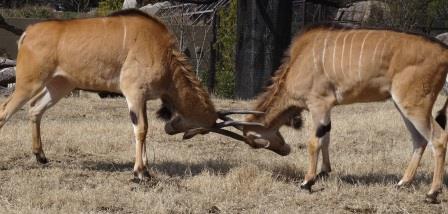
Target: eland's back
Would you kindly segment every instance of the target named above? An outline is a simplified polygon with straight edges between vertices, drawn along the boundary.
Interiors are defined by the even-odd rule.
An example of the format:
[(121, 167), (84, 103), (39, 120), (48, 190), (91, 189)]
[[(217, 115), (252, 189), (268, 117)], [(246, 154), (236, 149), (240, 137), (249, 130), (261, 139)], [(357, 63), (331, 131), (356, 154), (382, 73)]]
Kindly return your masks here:
[[(18, 68), (17, 78), (24, 76), (33, 75), (33, 68), (27, 68), (23, 65), (31, 59), (43, 68), (40, 72), (46, 72), (48, 77), (61, 75), (73, 81), (77, 88), (93, 90), (120, 92), (119, 80), (120, 72), (125, 71), (127, 66), (131, 67), (137, 64), (144, 67), (154, 67), (158, 69), (163, 69), (161, 64), (168, 53), (165, 51), (173, 46), (174, 39), (163, 24), (154, 18), (140, 13), (130, 14), (118, 14), (108, 17), (60, 21), (60, 20), (44, 22), (29, 26), (19, 42)], [(131, 72), (139, 72), (137, 69)], [(152, 69), (154, 73), (157, 69)]]

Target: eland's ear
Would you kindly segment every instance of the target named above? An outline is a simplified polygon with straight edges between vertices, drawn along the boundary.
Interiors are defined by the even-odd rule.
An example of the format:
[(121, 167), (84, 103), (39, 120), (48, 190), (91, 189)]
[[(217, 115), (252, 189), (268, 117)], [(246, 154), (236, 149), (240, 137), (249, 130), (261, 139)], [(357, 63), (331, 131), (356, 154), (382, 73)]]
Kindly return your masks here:
[(157, 118), (158, 118), (164, 121), (168, 121), (172, 119), (173, 115), (173, 112), (166, 106), (162, 105), (158, 111), (156, 112)]

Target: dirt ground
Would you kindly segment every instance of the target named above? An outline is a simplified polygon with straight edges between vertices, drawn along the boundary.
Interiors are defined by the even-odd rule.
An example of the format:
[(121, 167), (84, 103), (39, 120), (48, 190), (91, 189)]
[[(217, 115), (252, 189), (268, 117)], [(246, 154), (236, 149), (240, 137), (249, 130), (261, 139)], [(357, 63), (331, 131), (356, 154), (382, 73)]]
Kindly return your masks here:
[[(448, 213), (447, 203), (448, 195), (446, 191), (439, 196), (443, 203), (434, 205), (424, 203), (424, 195), (429, 189), (433, 165), (431, 149), (427, 149), (413, 186), (406, 189), (397, 189), (393, 186), (398, 182), (410, 157), (412, 149), (410, 138), (398, 113), (391, 102), (362, 104), (339, 107), (333, 111), (330, 153), (333, 170), (329, 177), (316, 183), (311, 194), (298, 188), (306, 170), (307, 160), (305, 142), (311, 130), (308, 121), (300, 132), (285, 127), (282, 132), (294, 151), (288, 156), (282, 157), (266, 150), (253, 150), (242, 143), (214, 134), (199, 137), (183, 142), (180, 135), (170, 136), (163, 133), (163, 123), (155, 119), (154, 113), (159, 103), (155, 101), (149, 102), (149, 118), (148, 147), (151, 170), (159, 175), (157, 179), (144, 183), (131, 182), (134, 154), (132, 128), (124, 99), (111, 99), (67, 98), (47, 112), (42, 123), (43, 146), (50, 163), (43, 165), (37, 164), (31, 152), (31, 136), (26, 110), (20, 110), (0, 131), (0, 213)], [(214, 100), (219, 108), (249, 108), (249, 101)], [(436, 109), (443, 103), (439, 99)], [(448, 181), (445, 175), (445, 186)]]

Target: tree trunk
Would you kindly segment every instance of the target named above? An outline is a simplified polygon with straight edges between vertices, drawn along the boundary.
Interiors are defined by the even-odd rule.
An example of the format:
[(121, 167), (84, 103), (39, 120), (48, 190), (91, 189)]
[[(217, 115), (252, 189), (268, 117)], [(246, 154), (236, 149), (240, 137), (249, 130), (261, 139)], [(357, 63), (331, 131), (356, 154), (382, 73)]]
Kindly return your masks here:
[(219, 21), (219, 17), (216, 13), (213, 18), (212, 29), (212, 40), (210, 46), (210, 63), (209, 72), (207, 76), (207, 87), (209, 92), (211, 93), (214, 91), (215, 85), (216, 73), (216, 69), (217, 57), (218, 53), (216, 49), (215, 45), (217, 41), (217, 30)]
[(271, 76), (280, 64), (283, 53), (290, 43), (291, 35), (292, 0), (238, 0), (237, 33), (236, 60), (236, 84), (235, 93), (236, 97), (246, 99), (253, 97), (263, 90), (271, 78)]
[(137, 0), (124, 0), (124, 3), (123, 4), (122, 9), (126, 9), (135, 8), (137, 7)]

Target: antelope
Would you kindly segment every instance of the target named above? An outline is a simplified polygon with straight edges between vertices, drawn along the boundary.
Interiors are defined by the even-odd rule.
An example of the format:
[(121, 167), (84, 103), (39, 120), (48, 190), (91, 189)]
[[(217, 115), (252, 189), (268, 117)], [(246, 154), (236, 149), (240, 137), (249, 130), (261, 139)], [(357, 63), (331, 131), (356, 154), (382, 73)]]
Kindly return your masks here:
[(28, 27), (19, 40), (16, 73), (16, 87), (14, 92), (0, 107), (0, 129), (16, 111), (28, 102), (30, 103), (29, 116), (32, 129), (32, 150), (38, 162), (44, 164), (48, 162), (42, 147), (40, 127), (41, 119), (45, 111), (54, 105), (63, 97), (69, 94), (75, 88), (84, 90), (122, 93), (126, 99), (135, 137), (135, 153), (134, 176), (139, 179), (146, 179), (150, 177), (147, 169), (148, 161), (146, 154), (146, 135), (148, 127), (146, 111), (146, 101), (161, 98), (162, 106), (158, 112), (159, 117), (166, 120), (165, 130), (166, 134), (177, 134), (194, 128), (203, 127), (210, 131), (233, 137), (242, 137), (221, 128), (228, 126), (241, 125), (258, 125), (254, 123), (235, 122), (218, 123), (216, 121), (219, 115), (230, 115), (232, 111), (217, 112), (209, 96), (196, 77), (185, 55), (177, 50), (175, 38), (159, 20), (137, 10), (125, 10), (114, 13), (107, 17), (72, 20), (55, 20), (42, 22)]
[(246, 122), (259, 122), (265, 126), (250, 126), (240, 127), (248, 144), (256, 143), (281, 155), (287, 155), (291, 149), (285, 142), (278, 129), (284, 125), (293, 125), (296, 129), (301, 127), (301, 112), (305, 110), (311, 113), (314, 133), (308, 141), (307, 148), (309, 157), (308, 170), (300, 187), (310, 190), (317, 177), (316, 172), (319, 152), (322, 152), (321, 175), (331, 172), (329, 148), (331, 124), (330, 113), (333, 106), (364, 102), (382, 101), (391, 98), (412, 137), (413, 145), (413, 154), (402, 178), (397, 185), (404, 186), (412, 182), (423, 153), (428, 143), (432, 143), (435, 162), (432, 185), (426, 196), (429, 202), (437, 202), (437, 196), (442, 188), (447, 140), (447, 134), (444, 130), (448, 101), (435, 120), (430, 113), (448, 72), (448, 46), (434, 39), (414, 34), (390, 30), (351, 28), (338, 25), (320, 25), (306, 29), (294, 39), (281, 65), (273, 78), (273, 83), (258, 99), (254, 109), (266, 113), (246, 116)]

